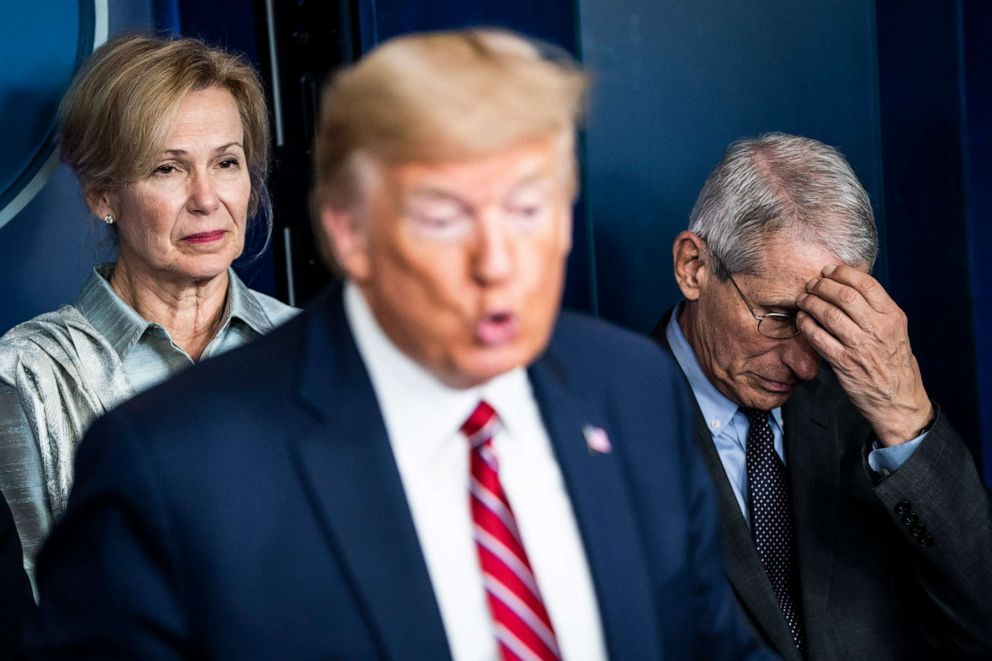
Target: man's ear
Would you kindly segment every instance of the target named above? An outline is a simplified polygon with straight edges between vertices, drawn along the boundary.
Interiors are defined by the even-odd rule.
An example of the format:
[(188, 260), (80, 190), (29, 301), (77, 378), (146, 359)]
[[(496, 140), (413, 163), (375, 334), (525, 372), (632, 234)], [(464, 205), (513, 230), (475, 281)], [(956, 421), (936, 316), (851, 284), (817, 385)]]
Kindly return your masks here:
[(371, 275), (371, 266), (368, 248), (367, 229), (360, 221), (355, 210), (339, 208), (326, 203), (320, 210), (320, 224), (325, 239), (339, 268), (353, 281), (360, 284)]
[(673, 264), (676, 281), (685, 299), (692, 301), (697, 300), (700, 295), (701, 288), (712, 274), (704, 256), (707, 252), (705, 242), (701, 237), (689, 231), (682, 231), (677, 236), (673, 244)]

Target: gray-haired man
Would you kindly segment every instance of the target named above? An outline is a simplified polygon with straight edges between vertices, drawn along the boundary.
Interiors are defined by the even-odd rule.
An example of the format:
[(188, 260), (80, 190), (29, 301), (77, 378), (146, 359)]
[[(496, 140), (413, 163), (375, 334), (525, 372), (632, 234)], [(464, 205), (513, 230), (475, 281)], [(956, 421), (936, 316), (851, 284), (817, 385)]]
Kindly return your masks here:
[(900, 659), (992, 654), (992, 519), (989, 496), (961, 439), (926, 393), (908, 338), (906, 316), (869, 272), (877, 252), (877, 236), (869, 198), (840, 152), (814, 140), (780, 133), (732, 144), (699, 195), (688, 229), (677, 236), (673, 246), (674, 273), (685, 300), (662, 318), (652, 336), (675, 354), (699, 404), (695, 434), (720, 493), (727, 571), (742, 606), (758, 632), (786, 659)]

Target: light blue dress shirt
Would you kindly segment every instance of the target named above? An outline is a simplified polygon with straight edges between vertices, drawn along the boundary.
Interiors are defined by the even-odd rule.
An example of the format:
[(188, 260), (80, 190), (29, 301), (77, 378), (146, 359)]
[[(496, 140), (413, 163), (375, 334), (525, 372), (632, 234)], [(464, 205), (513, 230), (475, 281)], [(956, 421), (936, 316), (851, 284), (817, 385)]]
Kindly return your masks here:
[[(710, 432), (728, 478), (746, 522), (750, 525), (747, 503), (748, 495), (748, 485), (745, 456), (748, 421), (737, 405), (721, 393), (707, 378), (677, 321), (682, 305), (674, 310), (666, 329), (666, 338), (676, 359), (687, 379)], [(870, 468), (883, 475), (888, 475), (899, 469), (912, 454), (925, 437), (925, 433), (910, 441), (894, 447), (879, 447), (876, 441), (868, 458)], [(787, 464), (783, 446), (784, 430), (781, 408), (772, 409), (770, 423), (774, 436), (775, 453)]]

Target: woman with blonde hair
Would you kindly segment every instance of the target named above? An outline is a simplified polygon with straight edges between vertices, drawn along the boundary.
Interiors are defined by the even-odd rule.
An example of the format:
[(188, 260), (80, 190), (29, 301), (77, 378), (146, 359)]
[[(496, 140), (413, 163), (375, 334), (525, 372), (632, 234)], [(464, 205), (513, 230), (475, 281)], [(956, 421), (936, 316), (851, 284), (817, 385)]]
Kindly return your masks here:
[(262, 209), (260, 222), (270, 223), (265, 188), (269, 150), (268, 116), (261, 84), (255, 71), (240, 58), (193, 39), (165, 39), (130, 34), (99, 47), (74, 80), (59, 109), (61, 157), (75, 172), (89, 210), (116, 231), (118, 261), (95, 267), (76, 302), (16, 326), (0, 339), (0, 486), (12, 510), (24, 551), (26, 569), (33, 575), (33, 558), (52, 524), (64, 510), (72, 479), (72, 461), (76, 445), (93, 419), (128, 398), (200, 360), (247, 342), (289, 318), (296, 310), (246, 287), (230, 267), (243, 251), (250, 220)]

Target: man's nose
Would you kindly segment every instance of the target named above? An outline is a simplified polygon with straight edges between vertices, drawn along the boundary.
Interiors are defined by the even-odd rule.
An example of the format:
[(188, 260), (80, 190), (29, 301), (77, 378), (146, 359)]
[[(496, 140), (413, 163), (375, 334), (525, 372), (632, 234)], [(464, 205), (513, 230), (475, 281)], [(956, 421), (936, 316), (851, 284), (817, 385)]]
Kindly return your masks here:
[(800, 380), (805, 381), (812, 379), (818, 374), (820, 363), (820, 357), (804, 336), (799, 335), (791, 339), (783, 341), (782, 354), (783, 360), (786, 364)]
[(514, 250), (513, 241), (504, 219), (500, 218), (494, 214), (486, 214), (479, 219), (478, 234), (474, 264), (474, 274), (477, 280), (488, 284), (498, 282), (507, 278), (512, 274), (514, 266)]

